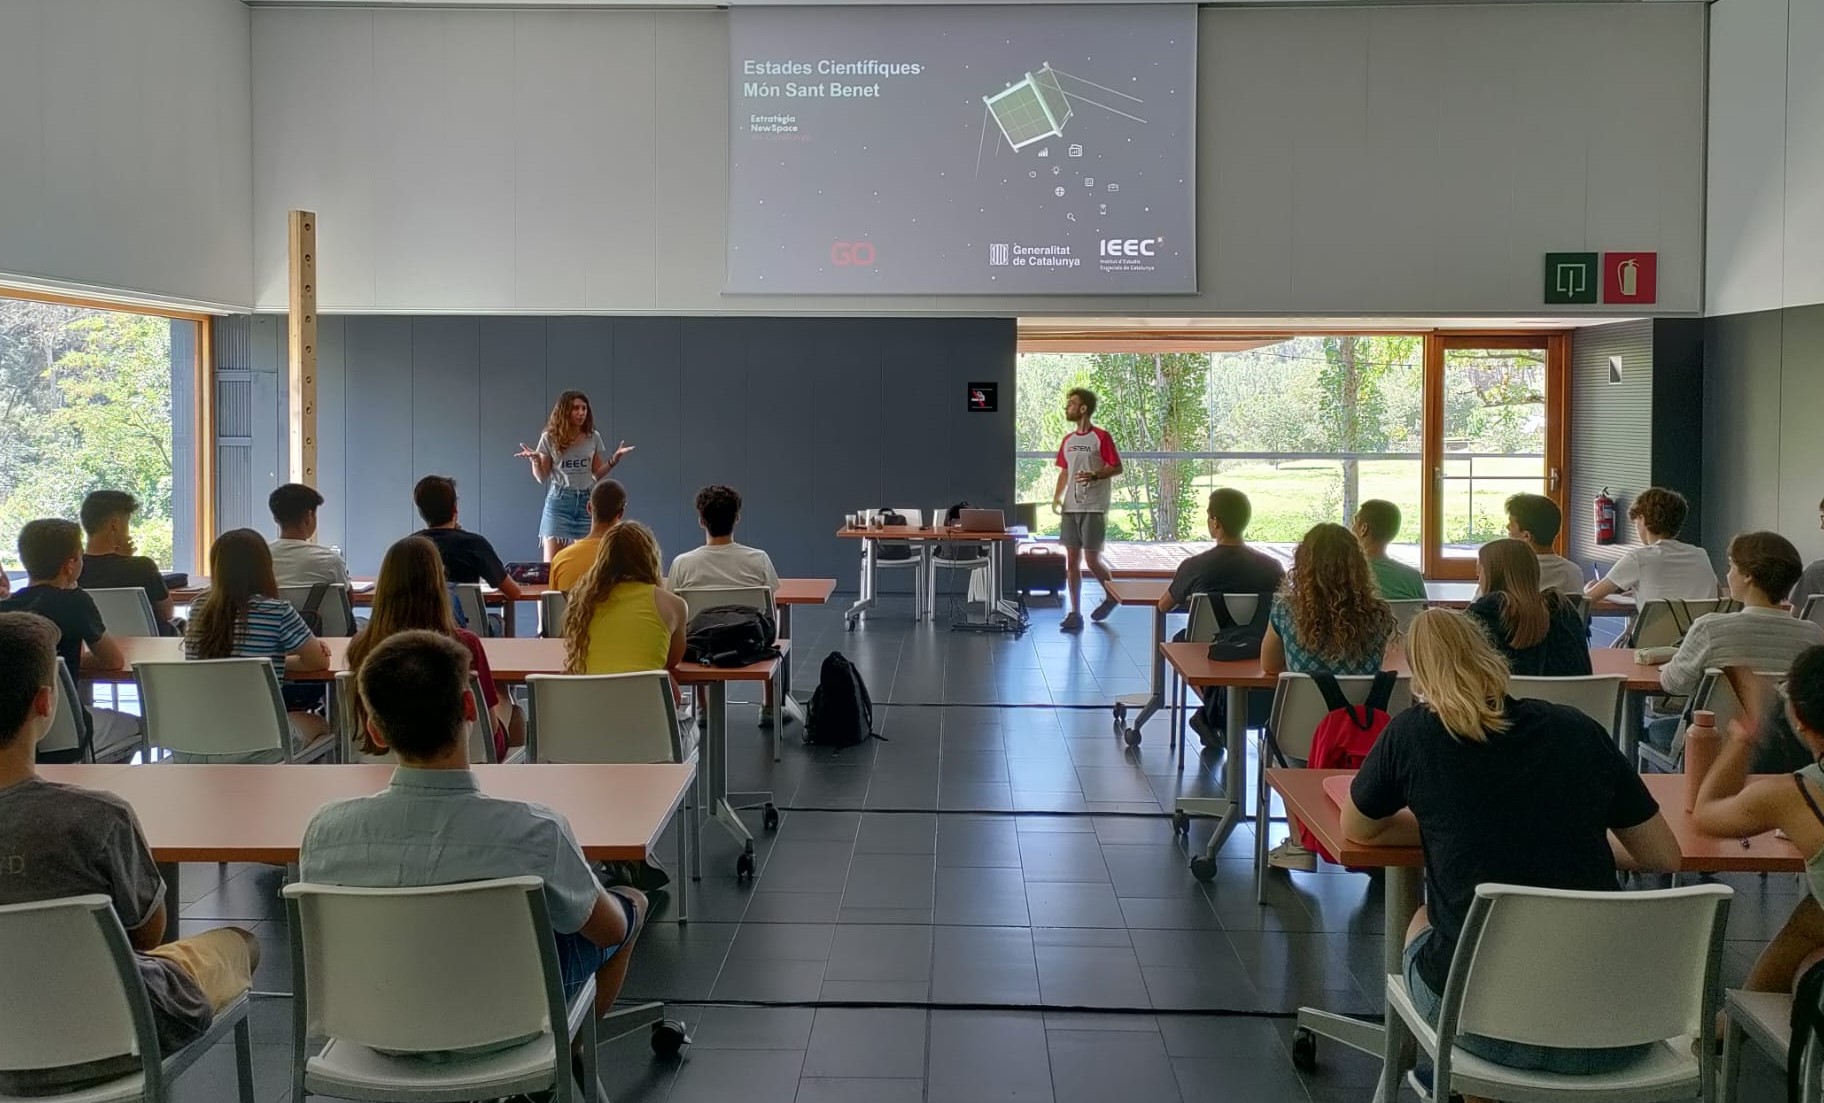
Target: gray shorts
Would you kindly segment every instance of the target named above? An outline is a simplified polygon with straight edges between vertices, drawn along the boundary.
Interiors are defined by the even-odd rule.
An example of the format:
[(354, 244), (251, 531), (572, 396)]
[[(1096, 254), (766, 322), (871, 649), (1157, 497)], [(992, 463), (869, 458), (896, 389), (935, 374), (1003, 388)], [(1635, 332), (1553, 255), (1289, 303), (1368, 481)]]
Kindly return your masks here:
[(1102, 513), (1066, 512), (1061, 516), (1060, 541), (1066, 549), (1101, 550), (1105, 542), (1106, 528), (1106, 515)]

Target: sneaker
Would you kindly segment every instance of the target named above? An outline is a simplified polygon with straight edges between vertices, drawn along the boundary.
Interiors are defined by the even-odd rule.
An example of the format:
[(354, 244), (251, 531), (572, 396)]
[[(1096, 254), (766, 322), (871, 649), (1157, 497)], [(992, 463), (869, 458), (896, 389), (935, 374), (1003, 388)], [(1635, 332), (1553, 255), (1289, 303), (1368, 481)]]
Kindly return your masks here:
[(1306, 872), (1316, 872), (1316, 854), (1300, 846), (1292, 837), (1287, 837), (1270, 851), (1268, 857), (1269, 867)]
[(1102, 623), (1119, 605), (1119, 601), (1112, 594), (1104, 598), (1091, 613), (1091, 620)]
[(1226, 749), (1226, 734), (1213, 728), (1202, 709), (1192, 710), (1188, 723), (1193, 731), (1197, 733), (1205, 751), (1218, 751)]
[(1069, 632), (1080, 631), (1084, 625), (1083, 617), (1078, 613), (1072, 612), (1064, 617), (1060, 625), (1060, 631)]

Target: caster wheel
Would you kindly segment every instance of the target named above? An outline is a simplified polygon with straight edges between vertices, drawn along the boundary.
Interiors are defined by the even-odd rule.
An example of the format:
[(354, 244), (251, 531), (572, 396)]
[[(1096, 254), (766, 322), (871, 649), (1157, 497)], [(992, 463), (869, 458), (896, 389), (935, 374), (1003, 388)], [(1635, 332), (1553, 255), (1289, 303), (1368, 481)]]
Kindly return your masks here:
[(1190, 817), (1183, 811), (1179, 810), (1172, 813), (1171, 822), (1174, 835), (1183, 836), (1188, 836), (1190, 825)]
[(1142, 741), (1142, 734), (1138, 729), (1128, 728), (1123, 731), (1123, 738), (1127, 746), (1132, 747), (1138, 747)]
[(778, 808), (773, 803), (769, 802), (764, 806), (763, 815), (763, 825), (766, 831), (775, 831), (779, 828), (780, 814)]
[(1125, 721), (1128, 709), (1125, 703), (1118, 702), (1112, 707), (1113, 716), (1116, 722), (1120, 723)]
[(677, 1056), (683, 1047), (692, 1041), (687, 1031), (687, 1024), (677, 1020), (664, 1020), (653, 1024), (651, 1032), (651, 1047), (655, 1055), (668, 1058)]
[(1315, 1034), (1308, 1029), (1300, 1028), (1294, 1034), (1291, 1050), (1293, 1063), (1296, 1069), (1306, 1072), (1315, 1070), (1317, 1063), (1317, 1040)]
[(736, 873), (738, 880), (749, 880), (755, 875), (755, 864), (753, 855), (749, 853), (744, 853), (737, 858), (736, 867)]
[(1214, 879), (1215, 867), (1213, 861), (1204, 855), (1197, 855), (1190, 860), (1190, 870), (1195, 878), (1201, 883), (1210, 883)]

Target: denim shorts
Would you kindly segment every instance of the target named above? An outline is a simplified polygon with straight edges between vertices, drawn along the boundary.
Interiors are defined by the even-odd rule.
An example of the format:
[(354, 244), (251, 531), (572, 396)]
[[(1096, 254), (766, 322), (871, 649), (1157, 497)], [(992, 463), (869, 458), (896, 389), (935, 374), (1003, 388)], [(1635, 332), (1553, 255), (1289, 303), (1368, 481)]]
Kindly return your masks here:
[(589, 491), (585, 489), (574, 489), (552, 486), (549, 490), (542, 509), (539, 530), (540, 538), (553, 538), (572, 541), (587, 537), (591, 527), (591, 520), (588, 510)]
[[(1585, 1075), (1615, 1072), (1632, 1065), (1650, 1051), (1649, 1045), (1588, 1049), (1571, 1049), (1530, 1044), (1461, 1033), (1456, 1039), (1456, 1047), (1479, 1058), (1510, 1068), (1545, 1072), (1562, 1075)], [(1435, 1028), (1439, 1015), (1442, 997), (1430, 989), (1418, 972), (1417, 961), (1420, 950), (1435, 933), (1428, 926), (1407, 944), (1403, 954), (1403, 974), (1415, 1009)]]
[(620, 944), (605, 948), (598, 946), (579, 933), (555, 933), (556, 948), (566, 1000), (572, 999), (585, 983), (595, 975), (620, 948)]

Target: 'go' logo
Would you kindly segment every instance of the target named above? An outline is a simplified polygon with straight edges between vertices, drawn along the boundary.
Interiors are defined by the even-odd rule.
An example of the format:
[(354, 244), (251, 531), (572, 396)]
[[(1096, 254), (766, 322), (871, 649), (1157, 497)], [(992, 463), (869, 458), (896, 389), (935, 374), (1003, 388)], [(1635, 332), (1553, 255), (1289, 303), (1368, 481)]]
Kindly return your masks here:
[(831, 244), (829, 256), (832, 265), (838, 267), (869, 267), (875, 265), (876, 251), (873, 244), (865, 241), (859, 242), (836, 241)]

